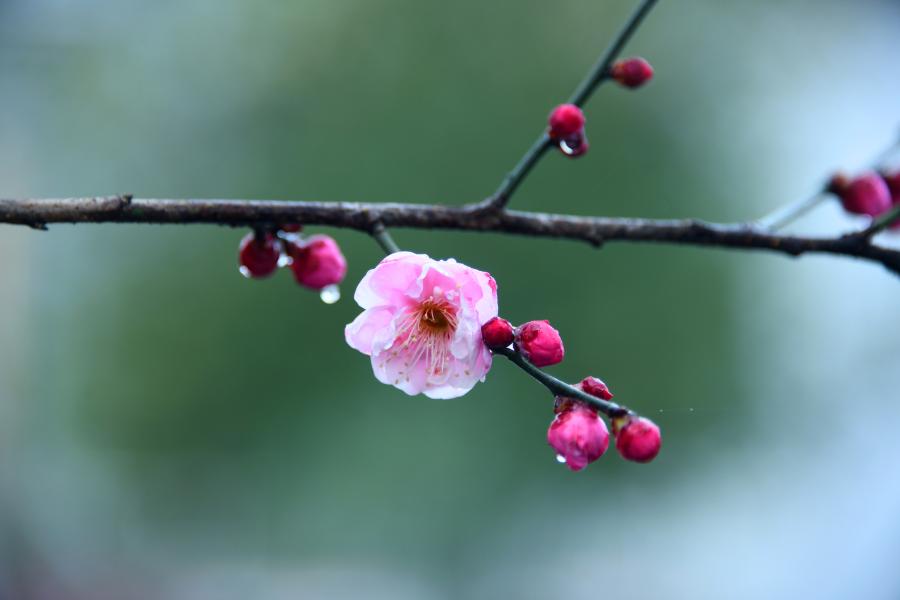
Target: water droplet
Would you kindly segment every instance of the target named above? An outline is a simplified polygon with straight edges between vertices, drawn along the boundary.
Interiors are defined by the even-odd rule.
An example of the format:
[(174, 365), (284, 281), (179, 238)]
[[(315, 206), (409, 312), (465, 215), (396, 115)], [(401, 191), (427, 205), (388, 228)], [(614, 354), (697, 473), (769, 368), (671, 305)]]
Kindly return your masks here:
[(281, 253), (278, 260), (278, 267), (285, 267), (290, 265), (293, 261), (291, 257), (286, 253)]
[(320, 292), (320, 298), (324, 303), (329, 304), (334, 304), (341, 298), (339, 286), (335, 285), (330, 285), (323, 288)]
[(251, 274), (249, 270), (246, 266), (241, 265), (240, 267), (239, 265), (239, 270), (240, 274), (246, 278), (252, 278)]
[(692, 406), (690, 409), (689, 407), (689, 412), (694, 412), (694, 408)]
[(561, 454), (557, 454), (556, 457), (557, 462), (561, 463), (561, 464), (566, 462), (566, 458), (562, 455)]
[(581, 131), (559, 141), (559, 147), (562, 152), (568, 156), (579, 156), (585, 153), (588, 148), (588, 143), (583, 131)]

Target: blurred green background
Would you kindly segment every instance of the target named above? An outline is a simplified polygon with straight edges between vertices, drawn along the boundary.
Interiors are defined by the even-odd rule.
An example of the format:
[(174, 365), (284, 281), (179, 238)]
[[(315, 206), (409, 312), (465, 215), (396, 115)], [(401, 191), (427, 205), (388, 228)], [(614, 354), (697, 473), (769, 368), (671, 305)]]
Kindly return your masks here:
[[(897, 598), (900, 594), (900, 435), (900, 282), (878, 266), (833, 258), (802, 258), (656, 245), (613, 244), (599, 251), (571, 242), (449, 232), (395, 231), (400, 246), (488, 270), (499, 280), (501, 314), (514, 321), (549, 318), (563, 334), (568, 357), (551, 372), (572, 381), (591, 373), (605, 379), (623, 402), (658, 421), (664, 432), (664, 452), (650, 466), (627, 464), (613, 452), (578, 475), (559, 466), (544, 439), (552, 402), (538, 385), (502, 359), (468, 396), (448, 402), (408, 396), (374, 381), (368, 360), (343, 344), (343, 326), (359, 312), (351, 297), (356, 281), (382, 257), (373, 240), (355, 232), (333, 231), (351, 264), (342, 302), (328, 307), (282, 272), (267, 281), (246, 281), (237, 273), (236, 248), (243, 231), (203, 226), (57, 226), (44, 233), (3, 225), (0, 235), (0, 599), (565, 598)], [(486, 197), (531, 142), (554, 104), (564, 100), (630, 11), (634, 2), (577, 0), (500, 2), (168, 0), (0, 0), (0, 197), (52, 197), (130, 192), (139, 197), (308, 199), (462, 203)], [(895, 138), (900, 117), (900, 3), (893, 1), (662, 1), (628, 48), (654, 64), (657, 78), (637, 93), (605, 85), (586, 108), (591, 152), (578, 162), (550, 155), (514, 198), (515, 208), (606, 215), (747, 220), (811, 193), (834, 167), (859, 169)], [(831, 233), (860, 225), (829, 204), (800, 228)]]

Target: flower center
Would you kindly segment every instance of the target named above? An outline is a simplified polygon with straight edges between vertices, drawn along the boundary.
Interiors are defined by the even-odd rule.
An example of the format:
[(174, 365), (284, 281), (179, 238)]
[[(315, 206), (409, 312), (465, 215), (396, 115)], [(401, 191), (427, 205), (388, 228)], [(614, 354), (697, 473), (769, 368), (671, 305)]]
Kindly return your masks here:
[(430, 298), (421, 304), (418, 310), (420, 325), (431, 333), (441, 333), (449, 330), (451, 333), (456, 330), (457, 321), (452, 309), (445, 301), (436, 301)]
[(451, 357), (449, 348), (458, 324), (458, 320), (455, 307), (436, 289), (434, 294), (410, 309), (398, 327), (394, 350), (389, 361), (402, 357), (404, 361), (404, 372), (400, 375), (405, 375), (421, 361), (429, 378), (444, 378), (448, 376), (447, 364)]

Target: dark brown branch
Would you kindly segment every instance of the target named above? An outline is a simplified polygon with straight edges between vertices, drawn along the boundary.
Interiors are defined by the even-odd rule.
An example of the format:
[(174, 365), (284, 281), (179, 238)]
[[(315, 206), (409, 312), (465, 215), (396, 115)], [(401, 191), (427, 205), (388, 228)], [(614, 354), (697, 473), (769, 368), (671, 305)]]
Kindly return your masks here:
[(833, 238), (779, 235), (750, 224), (717, 224), (694, 220), (662, 220), (592, 217), (502, 210), (486, 211), (480, 203), (457, 206), (380, 203), (320, 202), (291, 202), (252, 200), (172, 200), (132, 199), (129, 195), (101, 198), (79, 198), (52, 200), (0, 200), (0, 222), (43, 228), (52, 223), (137, 223), (176, 224), (201, 223), (234, 226), (275, 226), (288, 222), (349, 228), (371, 233), (378, 223), (386, 227), (461, 230), (506, 233), (584, 241), (596, 246), (613, 241), (652, 242), (769, 251), (795, 256), (807, 253), (824, 253), (865, 259), (880, 263), (900, 275), (900, 252), (870, 243), (868, 237), (856, 233)]

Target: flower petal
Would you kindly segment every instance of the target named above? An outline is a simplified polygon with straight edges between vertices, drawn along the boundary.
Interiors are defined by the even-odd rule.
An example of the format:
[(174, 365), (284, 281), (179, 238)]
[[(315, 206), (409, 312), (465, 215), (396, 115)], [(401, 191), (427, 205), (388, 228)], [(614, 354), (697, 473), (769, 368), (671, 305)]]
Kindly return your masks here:
[(345, 327), (345, 338), (349, 346), (367, 355), (371, 355), (373, 351), (373, 343), (377, 337), (389, 327), (394, 317), (395, 309), (387, 306), (380, 306), (365, 310), (352, 322)]
[(362, 308), (366, 309), (381, 305), (395, 305), (400, 303), (408, 288), (415, 283), (421, 273), (423, 265), (432, 262), (427, 255), (404, 252), (398, 252), (390, 255), (384, 259), (374, 268), (368, 271), (359, 284), (354, 294), (354, 299)]

